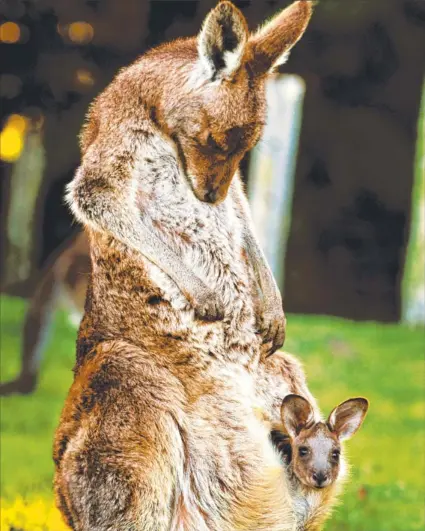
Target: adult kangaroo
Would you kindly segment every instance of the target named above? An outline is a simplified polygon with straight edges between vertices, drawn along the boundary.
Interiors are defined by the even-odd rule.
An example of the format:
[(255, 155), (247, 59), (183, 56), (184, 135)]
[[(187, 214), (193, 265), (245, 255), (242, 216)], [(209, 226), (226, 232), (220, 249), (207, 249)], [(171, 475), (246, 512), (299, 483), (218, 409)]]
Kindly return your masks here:
[(297, 1), (254, 34), (249, 34), (242, 14), (228, 1), (221, 2), (208, 15), (198, 37), (178, 40), (153, 49), (120, 73), (92, 105), (81, 139), (82, 163), (68, 189), (68, 203), (89, 234), (92, 266), (84, 316), (79, 330), (75, 375), (56, 433), (54, 445), (56, 502), (73, 530), (214, 531), (248, 530), (293, 531), (295, 520), (283, 467), (270, 441), (268, 430), (254, 413), (255, 381), (262, 342), (271, 352), (282, 345), (284, 338), (284, 317), (281, 298), (272, 275), (254, 237), (238, 170), (239, 161), (260, 137), (265, 115), (265, 80), (304, 32), (312, 12), (311, 1)]

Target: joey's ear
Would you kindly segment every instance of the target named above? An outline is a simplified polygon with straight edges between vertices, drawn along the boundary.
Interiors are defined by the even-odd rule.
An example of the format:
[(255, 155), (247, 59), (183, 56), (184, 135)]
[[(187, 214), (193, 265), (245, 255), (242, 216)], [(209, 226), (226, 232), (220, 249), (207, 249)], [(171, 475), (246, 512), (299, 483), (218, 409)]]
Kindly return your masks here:
[(281, 414), (282, 422), (288, 435), (293, 439), (300, 431), (300, 430), (314, 421), (314, 417), (313, 410), (309, 402), (304, 398), (298, 395), (290, 394), (285, 397), (282, 403), (281, 410)]
[(312, 8), (313, 2), (309, 0), (300, 0), (295, 2), (273, 18), (250, 37), (249, 42), (252, 47), (253, 55), (252, 63), (254, 72), (259, 75), (272, 71), (280, 65), (285, 63), (288, 58), (291, 49), (302, 36), (307, 26), (312, 14)]
[(369, 405), (368, 401), (364, 398), (354, 398), (346, 401), (337, 406), (330, 414), (327, 423), (329, 427), (337, 436), (341, 440), (349, 439), (354, 435), (361, 426), (366, 415)]
[(229, 77), (239, 68), (243, 57), (248, 36), (248, 31), (246, 21), (241, 12), (230, 2), (226, 1), (222, 1), (208, 14), (205, 20), (201, 31), (198, 36), (198, 52), (205, 69), (208, 75), (211, 79)]

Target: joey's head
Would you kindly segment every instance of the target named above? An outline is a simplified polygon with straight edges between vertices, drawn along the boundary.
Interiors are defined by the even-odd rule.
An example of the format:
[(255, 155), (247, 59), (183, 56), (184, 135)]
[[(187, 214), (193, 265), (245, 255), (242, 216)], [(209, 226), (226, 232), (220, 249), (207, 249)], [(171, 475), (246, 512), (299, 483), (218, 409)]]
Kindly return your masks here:
[(186, 178), (196, 197), (203, 202), (220, 203), (226, 196), (232, 179), (244, 154), (255, 145), (261, 134), (265, 119), (265, 81), (275, 68), (286, 60), (289, 51), (302, 35), (306, 28), (312, 12), (312, 1), (301, 0), (294, 3), (275, 17), (255, 33), (249, 33), (246, 21), (241, 12), (230, 2), (222, 1), (208, 14), (199, 33), (196, 38), (178, 40), (161, 47), (156, 52), (148, 54), (151, 59), (157, 57), (157, 64), (162, 70), (160, 82), (161, 94), (156, 108), (158, 120), (167, 134), (175, 143)]
[(282, 422), (286, 433), (289, 437), (289, 443), (286, 449), (293, 473), (305, 486), (318, 489), (330, 486), (337, 480), (340, 473), (341, 442), (352, 437), (361, 426), (368, 409), (368, 401), (364, 398), (352, 398), (342, 403), (332, 410), (326, 422), (315, 421), (312, 407), (306, 399), (298, 395), (287, 395), (283, 401), (281, 409)]

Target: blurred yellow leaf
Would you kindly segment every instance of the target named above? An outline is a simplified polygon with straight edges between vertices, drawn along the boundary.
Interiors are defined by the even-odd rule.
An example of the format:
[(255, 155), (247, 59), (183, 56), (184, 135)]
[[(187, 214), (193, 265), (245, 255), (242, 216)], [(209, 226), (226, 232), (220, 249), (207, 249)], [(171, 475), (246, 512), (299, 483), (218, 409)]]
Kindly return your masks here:
[(85, 22), (74, 22), (69, 25), (68, 30), (68, 35), (70, 39), (74, 42), (78, 44), (86, 44), (90, 42), (93, 38), (94, 34), (94, 29), (89, 23)]
[(15, 162), (20, 156), (24, 146), (25, 133), (28, 126), (28, 122), (26, 118), (20, 115), (11, 115), (7, 121), (3, 130), (0, 134), (0, 159), (6, 162)]
[(20, 40), (21, 34), (19, 25), (13, 22), (5, 22), (0, 27), (0, 40), (5, 43), (10, 44), (16, 43)]
[(0, 521), (0, 529), (6, 531), (13, 529), (21, 529), (24, 531), (69, 531), (69, 528), (64, 523), (60, 513), (52, 503), (48, 502), (41, 498), (26, 502), (19, 496), (13, 503), (7, 503), (2, 500), (2, 507)]

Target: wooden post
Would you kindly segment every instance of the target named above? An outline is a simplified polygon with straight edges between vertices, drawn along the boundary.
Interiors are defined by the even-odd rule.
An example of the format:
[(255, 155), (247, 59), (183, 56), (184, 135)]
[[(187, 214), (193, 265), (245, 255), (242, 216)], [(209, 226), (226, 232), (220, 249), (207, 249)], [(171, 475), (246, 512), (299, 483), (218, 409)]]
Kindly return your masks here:
[(40, 127), (28, 130), (25, 139), (25, 145), (19, 158), (14, 164), (11, 172), (10, 193), (8, 200), (8, 209), (6, 223), (6, 255), (4, 281), (5, 286), (16, 284), (28, 280), (31, 273), (31, 261), (33, 257), (34, 239), (34, 222), (37, 197), (43, 180), (45, 161), (45, 155)]
[(414, 181), (412, 193), (411, 218), (411, 224), (402, 283), (402, 321), (412, 326), (425, 325), (425, 83), (424, 81), (418, 126), (417, 149)]
[(281, 75), (269, 80), (267, 86), (267, 102), (268, 106), (267, 121), (262, 140), (254, 149), (251, 155), (248, 176), (248, 195), (251, 207), (255, 230), (282, 293), (284, 289), (284, 263), (290, 227), (294, 180), (303, 101), (305, 92), (305, 84), (300, 77), (292, 75)]

